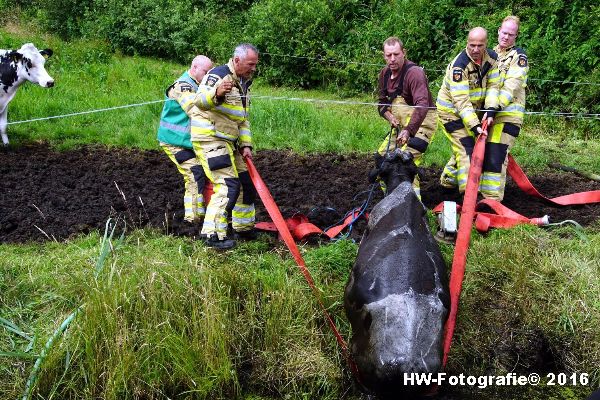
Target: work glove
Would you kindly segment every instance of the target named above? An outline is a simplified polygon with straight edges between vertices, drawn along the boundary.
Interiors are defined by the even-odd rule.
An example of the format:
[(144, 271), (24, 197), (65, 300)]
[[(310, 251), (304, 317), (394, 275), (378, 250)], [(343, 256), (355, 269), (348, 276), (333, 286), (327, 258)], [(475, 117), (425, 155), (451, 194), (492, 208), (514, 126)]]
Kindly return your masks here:
[(471, 128), (472, 131), (475, 136), (476, 137), (477, 137), (483, 132), (481, 124), (477, 124), (475, 127)]
[(501, 109), (500, 107), (495, 107), (497, 108), (490, 108), (485, 110), (487, 118), (491, 118), (493, 119), (498, 111), (502, 110)]

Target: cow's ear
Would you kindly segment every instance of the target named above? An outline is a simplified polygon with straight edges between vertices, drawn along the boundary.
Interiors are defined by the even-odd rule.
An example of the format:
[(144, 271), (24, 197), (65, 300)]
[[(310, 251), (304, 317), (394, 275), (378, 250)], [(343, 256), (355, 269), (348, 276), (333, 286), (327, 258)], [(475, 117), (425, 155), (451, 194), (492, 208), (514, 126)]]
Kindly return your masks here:
[(14, 63), (15, 62), (19, 61), (23, 58), (23, 54), (22, 54), (17, 51), (13, 51), (9, 53), (8, 54), (8, 55)]
[(48, 48), (49, 49), (44, 49), (40, 51), (40, 54), (46, 58), (46, 59), (52, 56), (53, 54), (53, 50)]
[(370, 183), (374, 183), (377, 179), (379, 176), (380, 170), (376, 168), (374, 168), (370, 170), (368, 176), (368, 182)]
[(377, 152), (375, 153), (374, 154), (375, 168), (380, 168), (382, 163), (383, 163), (384, 157), (378, 153)]

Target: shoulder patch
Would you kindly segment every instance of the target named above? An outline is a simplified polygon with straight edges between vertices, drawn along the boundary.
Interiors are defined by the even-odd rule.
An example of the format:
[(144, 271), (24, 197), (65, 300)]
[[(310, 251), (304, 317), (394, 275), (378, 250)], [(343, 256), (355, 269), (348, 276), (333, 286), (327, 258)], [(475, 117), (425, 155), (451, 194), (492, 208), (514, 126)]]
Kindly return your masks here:
[(466, 52), (466, 50), (463, 50), (456, 58), (453, 64), (453, 67), (457, 67), (461, 69), (465, 69), (469, 64), (471, 62), (469, 57)]
[(526, 67), (528, 64), (527, 56), (524, 54), (520, 54), (517, 62), (520, 67)]
[(454, 82), (459, 82), (463, 80), (462, 78), (463, 74), (463, 70), (460, 68), (454, 67), (452, 73), (452, 77)]
[(210, 74), (212, 75), (207, 75), (206, 80), (206, 85), (210, 86), (214, 86), (220, 79), (220, 77)]
[(193, 87), (190, 83), (186, 82), (179, 82), (179, 87), (181, 92), (193, 92), (195, 91)]

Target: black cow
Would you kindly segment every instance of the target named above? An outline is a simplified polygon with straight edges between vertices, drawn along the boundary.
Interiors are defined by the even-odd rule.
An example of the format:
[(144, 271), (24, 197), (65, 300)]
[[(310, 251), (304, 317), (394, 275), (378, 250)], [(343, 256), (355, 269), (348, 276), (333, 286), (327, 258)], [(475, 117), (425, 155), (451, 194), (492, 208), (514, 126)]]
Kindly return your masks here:
[(411, 154), (399, 150), (377, 159), (378, 168), (370, 174), (373, 179), (377, 174), (386, 183), (388, 194), (374, 208), (369, 218), (368, 226), (360, 243), (358, 254), (345, 290), (345, 310), (352, 327), (351, 352), (359, 370), (361, 383), (366, 391), (384, 398), (397, 398), (426, 391), (425, 387), (405, 385), (405, 374), (416, 373), (435, 373), (440, 370), (442, 361), (443, 331), (449, 308), (449, 296), (446, 266), (438, 246), (429, 229), (424, 207), (415, 194), (411, 183), (417, 171)]

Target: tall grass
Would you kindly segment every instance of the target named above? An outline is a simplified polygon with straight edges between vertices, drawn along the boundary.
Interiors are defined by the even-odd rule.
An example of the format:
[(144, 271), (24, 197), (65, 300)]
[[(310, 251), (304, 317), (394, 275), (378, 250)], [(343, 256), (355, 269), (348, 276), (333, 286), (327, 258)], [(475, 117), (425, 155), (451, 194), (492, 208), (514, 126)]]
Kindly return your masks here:
[[(102, 273), (95, 277), (95, 262), (102, 237), (95, 233), (64, 244), (3, 245), (0, 260), (2, 314), (37, 339), (31, 351), (36, 353), (62, 320), (81, 303), (85, 307), (45, 361), (35, 391), (45, 398), (105, 399), (186, 397), (201, 399), (243, 398), (250, 395), (280, 398), (336, 398), (356, 396), (338, 348), (305, 281), (289, 257), (268, 236), (221, 255), (196, 242), (150, 231), (138, 231), (128, 234), (122, 246), (108, 256)], [(530, 226), (506, 231), (494, 231), (489, 237), (475, 236), (469, 259), (459, 321), (448, 372), (481, 375), (523, 371), (588, 372), (594, 385), (599, 383), (600, 338), (596, 328), (600, 323), (599, 234), (588, 233), (586, 243), (565, 228), (559, 236)], [(348, 339), (349, 328), (341, 306), (343, 288), (356, 253), (357, 244), (343, 241), (324, 246), (301, 249), (328, 308)], [(22, 393), (33, 359), (15, 356), (0, 358), (0, 398), (15, 398)], [(0, 331), (2, 350), (24, 351), (28, 341), (10, 331)], [(507, 398), (506, 389), (492, 388), (480, 393)], [(549, 388), (542, 393), (560, 395), (562, 388)], [(588, 389), (570, 388), (581, 394)], [(444, 247), (447, 258), (452, 248)]]
[[(79, 273), (71, 274), (72, 262), (91, 241), (99, 242), (100, 238), (95, 234), (62, 246), (59, 259), (46, 257), (46, 249), (54, 245), (6, 246), (0, 272), (10, 278), (3, 282), (2, 309), (13, 310), (9, 318), (24, 327), (40, 326), (39, 341), (43, 343), (57, 321), (77, 304), (85, 304), (85, 308), (71, 325), (62, 342), (45, 362), (37, 390), (46, 398), (100, 398), (113, 399), (170, 396), (187, 393), (193, 398), (231, 398), (247, 393), (281, 396), (339, 398), (347, 378), (333, 338), (329, 333), (310, 291), (290, 259), (272, 251), (272, 244), (267, 238), (255, 243), (245, 244), (224, 256), (206, 248), (197, 242), (165, 236), (150, 231), (137, 231), (129, 236), (124, 246), (109, 256), (103, 272), (96, 278), (91, 259), (77, 267)], [(310, 260), (317, 282), (322, 283), (320, 268), (336, 278), (333, 286), (348, 272), (355, 253), (355, 246), (340, 242), (335, 264), (327, 263), (320, 248)], [(13, 369), (8, 359), (0, 359), (2, 382), (12, 382), (9, 386), (1, 385), (0, 397), (14, 397), (24, 388), (25, 370)], [(44, 292), (76, 301), (54, 302), (51, 309), (46, 309), (32, 290), (37, 286)], [(1, 347), (21, 349), (25, 343), (5, 331)], [(19, 253), (38, 259), (30, 262), (15, 255)], [(63, 281), (62, 290), (47, 282)], [(18, 269), (14, 267), (16, 259), (22, 260)], [(330, 299), (324, 295), (325, 304), (330, 305)], [(31, 308), (33, 315), (24, 313)]]

